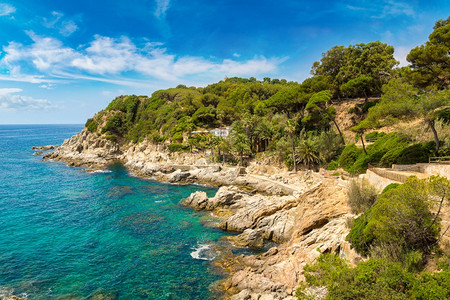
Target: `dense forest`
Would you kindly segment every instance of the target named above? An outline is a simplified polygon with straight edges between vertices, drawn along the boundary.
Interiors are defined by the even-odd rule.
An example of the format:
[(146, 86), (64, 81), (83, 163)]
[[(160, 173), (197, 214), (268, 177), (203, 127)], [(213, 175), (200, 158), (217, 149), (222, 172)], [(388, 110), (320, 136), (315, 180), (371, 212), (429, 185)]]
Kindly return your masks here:
[[(320, 166), (333, 170), (339, 168), (355, 174), (365, 171), (369, 164), (388, 167), (394, 163), (407, 164), (428, 161), (430, 156), (450, 156), (450, 18), (437, 21), (427, 43), (411, 50), (407, 57), (409, 66), (399, 68), (394, 56), (394, 47), (378, 41), (348, 46), (336, 46), (322, 54), (321, 59), (312, 65), (311, 77), (300, 83), (279, 79), (231, 78), (200, 88), (183, 86), (154, 92), (151, 96), (120, 96), (86, 123), (87, 130), (123, 145), (149, 140), (156, 144), (164, 144), (171, 151), (211, 150), (213, 160), (244, 164), (247, 158), (272, 157), (295, 171), (299, 168), (314, 169)], [(306, 283), (297, 290), (298, 299), (315, 299), (309, 292), (314, 287), (327, 287), (327, 299), (450, 299), (450, 245), (440, 248), (439, 243), (447, 228), (441, 228), (441, 209), (450, 200), (450, 183), (446, 178), (432, 177), (424, 180), (412, 178), (402, 185), (389, 185), (380, 195), (364, 182), (352, 182), (349, 192), (349, 203), (358, 218), (349, 220), (350, 233), (347, 238), (353, 248), (368, 259), (353, 269), (346, 261), (334, 254), (322, 254), (317, 262), (305, 268)], [(340, 128), (336, 108), (339, 104), (357, 98), (361, 99), (346, 112), (353, 115), (356, 121), (352, 128)], [(230, 127), (229, 137), (223, 138), (210, 134), (210, 130), (218, 127)]]

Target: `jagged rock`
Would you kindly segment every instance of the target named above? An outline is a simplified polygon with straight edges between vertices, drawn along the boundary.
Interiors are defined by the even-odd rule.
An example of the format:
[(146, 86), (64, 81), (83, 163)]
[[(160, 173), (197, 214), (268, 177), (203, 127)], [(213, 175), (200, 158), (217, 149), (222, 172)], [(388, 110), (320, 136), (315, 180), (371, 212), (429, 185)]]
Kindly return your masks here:
[(57, 145), (48, 145), (44, 146), (34, 146), (30, 149), (34, 150), (38, 150), (45, 151), (54, 149), (59, 146)]
[(172, 183), (179, 182), (187, 179), (192, 175), (188, 172), (183, 172), (180, 170), (176, 170), (176, 171), (172, 173), (169, 177), (168, 181)]
[(258, 248), (263, 247), (264, 243), (263, 235), (261, 230), (246, 229), (244, 232), (238, 235), (234, 236), (229, 236), (228, 239), (233, 242), (236, 246)]
[(205, 192), (200, 191), (196, 191), (198, 192), (193, 193), (187, 198), (182, 201), (181, 200), (181, 204), (185, 206), (190, 207), (196, 210), (200, 210), (205, 209), (208, 201), (208, 198)]

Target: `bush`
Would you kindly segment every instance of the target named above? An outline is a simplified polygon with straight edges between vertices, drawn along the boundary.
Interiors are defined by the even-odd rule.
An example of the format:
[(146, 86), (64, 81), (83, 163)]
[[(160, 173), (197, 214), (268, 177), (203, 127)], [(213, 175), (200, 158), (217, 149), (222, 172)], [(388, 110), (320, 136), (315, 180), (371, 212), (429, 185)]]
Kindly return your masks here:
[(124, 127), (123, 129), (124, 123), (121, 114), (117, 113), (110, 117), (108, 119), (105, 125), (102, 129), (101, 133), (105, 133), (109, 131), (111, 134), (115, 134), (121, 136), (124, 131)]
[(359, 253), (364, 256), (369, 255), (370, 247), (375, 238), (375, 236), (370, 232), (366, 230), (370, 213), (368, 212), (353, 220), (353, 225), (349, 233), (346, 238), (351, 244), (354, 249)]
[(378, 102), (379, 104), (379, 100), (374, 100), (376, 101), (372, 101), (364, 103), (361, 109), (362, 111), (362, 113), (367, 113), (371, 107), (375, 106)]
[(368, 299), (372, 300), (411, 299), (432, 299), (436, 300), (441, 299), (449, 299), (450, 295), (450, 273), (448, 268), (438, 273), (423, 273), (419, 276), (402, 268), (401, 264), (387, 261), (382, 259), (370, 259), (364, 262), (359, 263), (355, 268), (350, 268), (346, 261), (342, 259), (336, 254), (321, 254), (314, 264), (304, 266), (305, 274), (306, 284), (302, 284), (296, 291), (297, 299), (315, 299), (315, 295), (308, 291), (312, 287), (326, 287), (328, 293), (325, 299)]
[(168, 148), (170, 152), (178, 152), (185, 151), (189, 150), (189, 148), (181, 144), (177, 143), (173, 143), (169, 144)]
[(348, 203), (352, 210), (353, 214), (358, 214), (366, 211), (374, 204), (377, 199), (377, 190), (365, 179), (360, 180), (351, 180), (349, 188), (347, 193), (348, 199)]
[(363, 150), (359, 148), (353, 143), (346, 145), (339, 158), (338, 163), (339, 161), (339, 166), (343, 168), (348, 171), (353, 165), (354, 163), (357, 159), (363, 152)]
[(183, 140), (183, 136), (182, 132), (177, 132), (173, 134), (171, 140), (174, 142), (182, 142)]
[(96, 121), (92, 118), (91, 118), (86, 121), (85, 126), (88, 130), (88, 131), (92, 132), (96, 132), (98, 127), (98, 125)]
[(327, 170), (336, 170), (339, 166), (339, 164), (337, 160), (332, 160), (334, 161), (329, 162), (327, 168)]
[(380, 195), (374, 206), (356, 220), (347, 238), (355, 249), (355, 250), (366, 256), (370, 246), (379, 246), (384, 247), (390, 245), (398, 249), (398, 254), (392, 251), (392, 259), (401, 259), (406, 265), (410, 265), (406, 259), (411, 251), (420, 251), (425, 254), (429, 254), (435, 246), (440, 230), (440, 226), (439, 217), (436, 217), (430, 210), (434, 198), (444, 199), (449, 196), (450, 184), (447, 179), (440, 177), (431, 177), (427, 179), (420, 180), (415, 177), (410, 177), (405, 183), (389, 190)]
[(397, 183), (392, 183), (388, 185), (387, 185), (383, 190), (381, 194), (384, 194), (393, 189), (398, 187), (401, 184)]
[(369, 133), (366, 135), (365, 136), (366, 142), (369, 139), (373, 139), (380, 138), (386, 135), (384, 132), (372, 131), (374, 132)]
[(412, 145), (402, 150), (399, 154), (395, 160), (396, 163), (401, 164), (427, 163), (429, 161), (429, 157), (435, 155), (435, 142), (429, 142), (427, 143), (420, 143)]

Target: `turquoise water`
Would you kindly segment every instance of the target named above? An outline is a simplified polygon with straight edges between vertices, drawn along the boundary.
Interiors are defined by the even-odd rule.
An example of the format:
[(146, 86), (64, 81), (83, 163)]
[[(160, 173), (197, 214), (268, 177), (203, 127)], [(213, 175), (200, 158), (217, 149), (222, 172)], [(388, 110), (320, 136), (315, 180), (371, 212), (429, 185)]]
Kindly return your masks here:
[(212, 269), (208, 254), (195, 250), (204, 249), (224, 235), (221, 231), (201, 225), (204, 215), (179, 206), (178, 202), (196, 190), (203, 190), (212, 196), (216, 190), (199, 186), (175, 186), (130, 176), (121, 165), (112, 166), (107, 173), (88, 173), (81, 169), (67, 167), (64, 163), (41, 161), (39, 156), (32, 155), (31, 147), (35, 145), (60, 144), (66, 138), (81, 130), (82, 125), (0, 125), (0, 295), (12, 292), (17, 295), (26, 295), (31, 299), (164, 299), (213, 299), (212, 283), (220, 278)]

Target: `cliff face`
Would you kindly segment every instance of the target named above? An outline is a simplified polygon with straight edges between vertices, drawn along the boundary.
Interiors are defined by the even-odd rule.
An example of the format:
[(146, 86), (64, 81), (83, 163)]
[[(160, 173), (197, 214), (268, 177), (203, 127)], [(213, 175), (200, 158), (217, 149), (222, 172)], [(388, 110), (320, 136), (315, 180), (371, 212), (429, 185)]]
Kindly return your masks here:
[(169, 182), (202, 183), (218, 186), (222, 186), (213, 198), (208, 198), (204, 192), (195, 192), (181, 203), (196, 210), (208, 210), (221, 219), (219, 227), (225, 230), (241, 232), (239, 235), (232, 236), (228, 239), (237, 246), (261, 248), (266, 240), (281, 244), (260, 255), (237, 256), (231, 255), (218, 262), (232, 274), (222, 285), (234, 299), (258, 299), (262, 297), (269, 299), (290, 299), (303, 277), (303, 267), (317, 258), (321, 252), (337, 252), (355, 262), (360, 259), (344, 239), (349, 231), (346, 225), (347, 218), (351, 216), (346, 197), (346, 182), (339, 179), (326, 178), (316, 173), (290, 173), (280, 170), (267, 171), (265, 166), (253, 165), (245, 170), (251, 174), (245, 174), (240, 167), (228, 167), (210, 163), (207, 155), (203, 154), (170, 153), (157, 146), (145, 141), (139, 144), (131, 144), (120, 147), (114, 143), (86, 130), (67, 140), (52, 153), (45, 155), (47, 159), (66, 161), (70, 165), (91, 168), (102, 168), (119, 159), (130, 171), (143, 176), (152, 176)]
[(120, 156), (121, 152), (118, 144), (103, 138), (94, 133), (92, 133), (85, 129), (81, 132), (64, 141), (62, 145), (58, 147), (51, 153), (45, 154), (44, 159), (58, 160), (67, 162), (71, 166), (83, 166), (93, 168), (102, 168)]

